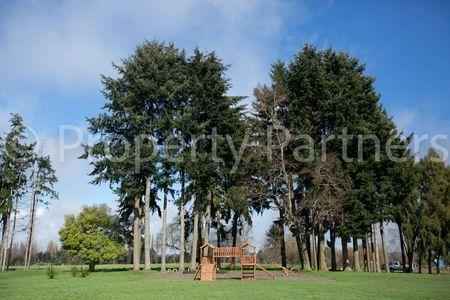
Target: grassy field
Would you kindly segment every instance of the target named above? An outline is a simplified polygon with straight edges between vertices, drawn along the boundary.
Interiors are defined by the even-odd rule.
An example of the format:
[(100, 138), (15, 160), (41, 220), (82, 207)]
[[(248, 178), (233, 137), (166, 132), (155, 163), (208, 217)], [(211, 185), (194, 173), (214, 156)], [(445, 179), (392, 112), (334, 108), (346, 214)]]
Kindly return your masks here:
[[(282, 277), (280, 272), (275, 272), (277, 280), (262, 279), (254, 281), (244, 281), (233, 279), (239, 273), (232, 271), (217, 276), (224, 278), (211, 282), (192, 281), (191, 276), (169, 272), (164, 274), (157, 271), (141, 272), (135, 273), (129, 270), (129, 266), (99, 266), (97, 271), (84, 278), (72, 278), (69, 267), (56, 267), (57, 275), (54, 279), (47, 279), (45, 267), (37, 268), (27, 271), (19, 269), (0, 273), (0, 299), (190, 299), (199, 297), (203, 298), (228, 299), (242, 298), (253, 299), (297, 299), (301, 298), (344, 299), (450, 299), (450, 276), (446, 275), (404, 274), (400, 273), (392, 274), (384, 274), (345, 272), (315, 272), (301, 273), (296, 277)], [(258, 275), (263, 277), (262, 273)]]

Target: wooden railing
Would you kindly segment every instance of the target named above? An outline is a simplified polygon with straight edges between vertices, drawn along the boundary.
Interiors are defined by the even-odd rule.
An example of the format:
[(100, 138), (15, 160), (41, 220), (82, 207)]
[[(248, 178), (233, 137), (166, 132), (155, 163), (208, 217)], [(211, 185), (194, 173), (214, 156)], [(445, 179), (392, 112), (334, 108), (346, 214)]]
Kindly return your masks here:
[(256, 264), (254, 263), (256, 263), (255, 258), (255, 256), (253, 255), (243, 255), (242, 257), (241, 255), (241, 260), (240, 260), (242, 265)]
[(219, 248), (215, 248), (213, 249), (213, 253), (214, 257), (238, 257), (242, 256), (243, 252), (241, 247), (221, 247)]

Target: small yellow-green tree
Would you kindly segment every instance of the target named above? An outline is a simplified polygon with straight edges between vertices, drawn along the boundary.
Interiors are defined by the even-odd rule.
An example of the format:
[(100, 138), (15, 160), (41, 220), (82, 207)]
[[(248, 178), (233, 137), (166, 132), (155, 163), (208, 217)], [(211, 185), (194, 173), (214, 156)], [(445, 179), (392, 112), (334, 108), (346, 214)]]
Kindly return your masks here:
[(80, 258), (84, 263), (88, 264), (91, 272), (95, 270), (95, 265), (117, 259), (126, 252), (125, 247), (113, 238), (113, 217), (108, 207), (104, 204), (101, 205), (85, 206), (80, 214), (76, 217), (73, 215), (67, 215), (65, 218), (65, 223), (63, 227), (59, 232), (62, 249), (70, 256)]

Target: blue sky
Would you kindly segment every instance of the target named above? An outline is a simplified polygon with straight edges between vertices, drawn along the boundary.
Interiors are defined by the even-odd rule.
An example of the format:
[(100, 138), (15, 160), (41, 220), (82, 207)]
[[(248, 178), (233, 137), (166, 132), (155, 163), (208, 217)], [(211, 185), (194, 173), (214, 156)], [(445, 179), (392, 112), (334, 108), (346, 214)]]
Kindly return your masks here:
[[(278, 59), (289, 60), (306, 43), (312, 43), (319, 48), (331, 47), (349, 52), (367, 65), (367, 74), (376, 77), (376, 89), (381, 94), (382, 104), (405, 133), (431, 134), (450, 134), (450, 4), (444, 1), (185, 1), (92, 1), (0, 1), (0, 130), (4, 132), (10, 112), (18, 112), (23, 116), (27, 124), (37, 132), (45, 154), (49, 153), (55, 161), (60, 182), (57, 187), (61, 197), (47, 209), (41, 209), (36, 238), (43, 243), (50, 239), (57, 240), (57, 232), (63, 221), (63, 214), (78, 212), (82, 204), (106, 202), (114, 207), (114, 198), (108, 188), (89, 185), (89, 165), (77, 159), (81, 149), (66, 150), (63, 163), (58, 157), (59, 125), (86, 126), (86, 117), (98, 115), (104, 100), (101, 95), (100, 74), (114, 75), (111, 64), (129, 55), (137, 44), (146, 39), (173, 41), (178, 47), (190, 50), (197, 46), (205, 50), (215, 50), (226, 63), (232, 64), (228, 74), (233, 86), (231, 94), (249, 96), (256, 85), (267, 81), (267, 73), (271, 63)], [(263, 233), (272, 220), (273, 213), (256, 220), (254, 236), (257, 243), (261, 245)], [(153, 221), (155, 232), (159, 229), (160, 219), (155, 217)], [(171, 216), (176, 212), (171, 206)]]

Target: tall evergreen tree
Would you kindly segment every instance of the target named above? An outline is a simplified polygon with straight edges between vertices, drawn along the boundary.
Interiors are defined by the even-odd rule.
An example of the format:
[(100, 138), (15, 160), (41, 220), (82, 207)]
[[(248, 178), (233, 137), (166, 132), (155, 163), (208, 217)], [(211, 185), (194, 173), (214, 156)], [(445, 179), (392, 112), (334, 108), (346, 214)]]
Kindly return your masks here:
[[(302, 244), (300, 231), (314, 233), (313, 241), (316, 241), (317, 225), (310, 211), (302, 210), (305, 192), (312, 188), (310, 180), (301, 176), (302, 171), (308, 167), (308, 163), (298, 162), (297, 157), (308, 157), (308, 146), (312, 143), (320, 153), (322, 160), (324, 155), (339, 158), (344, 173), (350, 180), (347, 195), (344, 199), (344, 217), (338, 224), (331, 222), (333, 230), (339, 229), (345, 251), (350, 236), (361, 238), (371, 231), (372, 224), (377, 223), (389, 217), (387, 196), (382, 192), (386, 176), (387, 155), (379, 148), (396, 135), (395, 126), (379, 103), (380, 96), (375, 92), (373, 78), (364, 74), (366, 68), (356, 59), (347, 54), (329, 49), (320, 52), (310, 45), (306, 45), (286, 67), (281, 63), (275, 64), (272, 70), (272, 86), (257, 89), (255, 107), (260, 123), (266, 126), (281, 126), (295, 136), (306, 133), (312, 140), (301, 138), (294, 139), (278, 151), (283, 158), (285, 167), (278, 178), (282, 179), (277, 192), (289, 198), (291, 194), (295, 195), (294, 201), (285, 201), (287, 220), (301, 245), (298, 249), (301, 258), (303, 245), (307, 240), (304, 236)], [(268, 168), (272, 168), (278, 164), (271, 162)], [(272, 197), (277, 193), (267, 193)], [(279, 137), (285, 135), (280, 131)], [(379, 142), (372, 136), (378, 137)], [(327, 231), (329, 227), (321, 229)], [(311, 245), (316, 248), (315, 242)]]
[[(419, 231), (416, 235), (418, 235), (422, 245), (422, 249), (428, 257), (429, 271), (431, 273), (431, 263), (435, 258), (438, 260), (442, 257), (447, 255), (448, 248), (448, 227), (446, 227), (449, 221), (449, 193), (448, 169), (439, 154), (433, 149), (429, 149), (427, 155), (421, 159), (417, 167), (419, 175), (418, 185), (419, 193), (420, 215), (417, 226)], [(423, 226), (420, 229), (419, 225)]]
[(243, 97), (226, 96), (230, 87), (229, 81), (225, 77), (225, 73), (228, 67), (224, 65), (214, 52), (204, 53), (195, 48), (193, 55), (188, 60), (189, 82), (189, 96), (188, 100), (181, 109), (184, 115), (181, 119), (183, 124), (179, 127), (183, 137), (187, 138), (187, 151), (185, 157), (185, 174), (190, 183), (190, 188), (195, 196), (195, 201), (193, 205), (193, 213), (194, 217), (201, 212), (205, 212), (204, 234), (205, 242), (209, 241), (209, 235), (212, 219), (215, 214), (215, 209), (213, 200), (216, 196), (223, 195), (224, 175), (232, 171), (233, 161), (232, 153), (228, 139), (237, 147), (239, 140), (235, 137), (243, 135), (244, 127), (242, 123), (243, 107), (239, 103)]
[(29, 219), (24, 262), (25, 269), (29, 269), (31, 262), (32, 247), (35, 229), (36, 217), (36, 213), (38, 205), (41, 204), (48, 206), (50, 199), (58, 199), (58, 194), (55, 189), (54, 185), (58, 180), (56, 176), (56, 171), (54, 170), (49, 156), (42, 157), (35, 155), (33, 158), (33, 168), (31, 176), (32, 180), (32, 190), (30, 204), (30, 219)]
[[(97, 177), (92, 183), (100, 183), (107, 180), (120, 197), (119, 204), (124, 217), (134, 214), (134, 269), (139, 270), (141, 233), (140, 228), (142, 211), (141, 206), (141, 196), (146, 195), (145, 200), (151, 210), (156, 204), (156, 199), (151, 197), (152, 193), (145, 193), (146, 186), (154, 182), (158, 187), (159, 173), (155, 171), (160, 159), (159, 148), (165, 129), (165, 123), (169, 120), (167, 108), (180, 96), (180, 91), (185, 79), (181, 76), (183, 68), (184, 56), (173, 44), (166, 44), (155, 41), (145, 42), (137, 47), (134, 54), (123, 60), (121, 65), (114, 65), (120, 77), (116, 78), (103, 76), (104, 94), (107, 101), (104, 107), (105, 112), (94, 118), (89, 119), (91, 133), (100, 136), (100, 140), (94, 145), (86, 147), (84, 159), (90, 155), (94, 157), (94, 171), (90, 174)], [(148, 231), (149, 219), (148, 210), (143, 213), (147, 215), (146, 227)], [(145, 245), (145, 251), (150, 251), (149, 245)], [(110, 160), (111, 156), (120, 159)]]
[(28, 170), (30, 166), (33, 153), (34, 144), (30, 144), (26, 142), (25, 128), (22, 118), (17, 114), (12, 114), (10, 121), (10, 129), (3, 140), (0, 155), (0, 167), (1, 171), (0, 184), (0, 210), (2, 225), (2, 238), (0, 246), (0, 264), (2, 272), (6, 270), (8, 262), (8, 245), (14, 234), (11, 230), (11, 225), (15, 226), (18, 200), (22, 197), (25, 192), (25, 188), (28, 182)]

